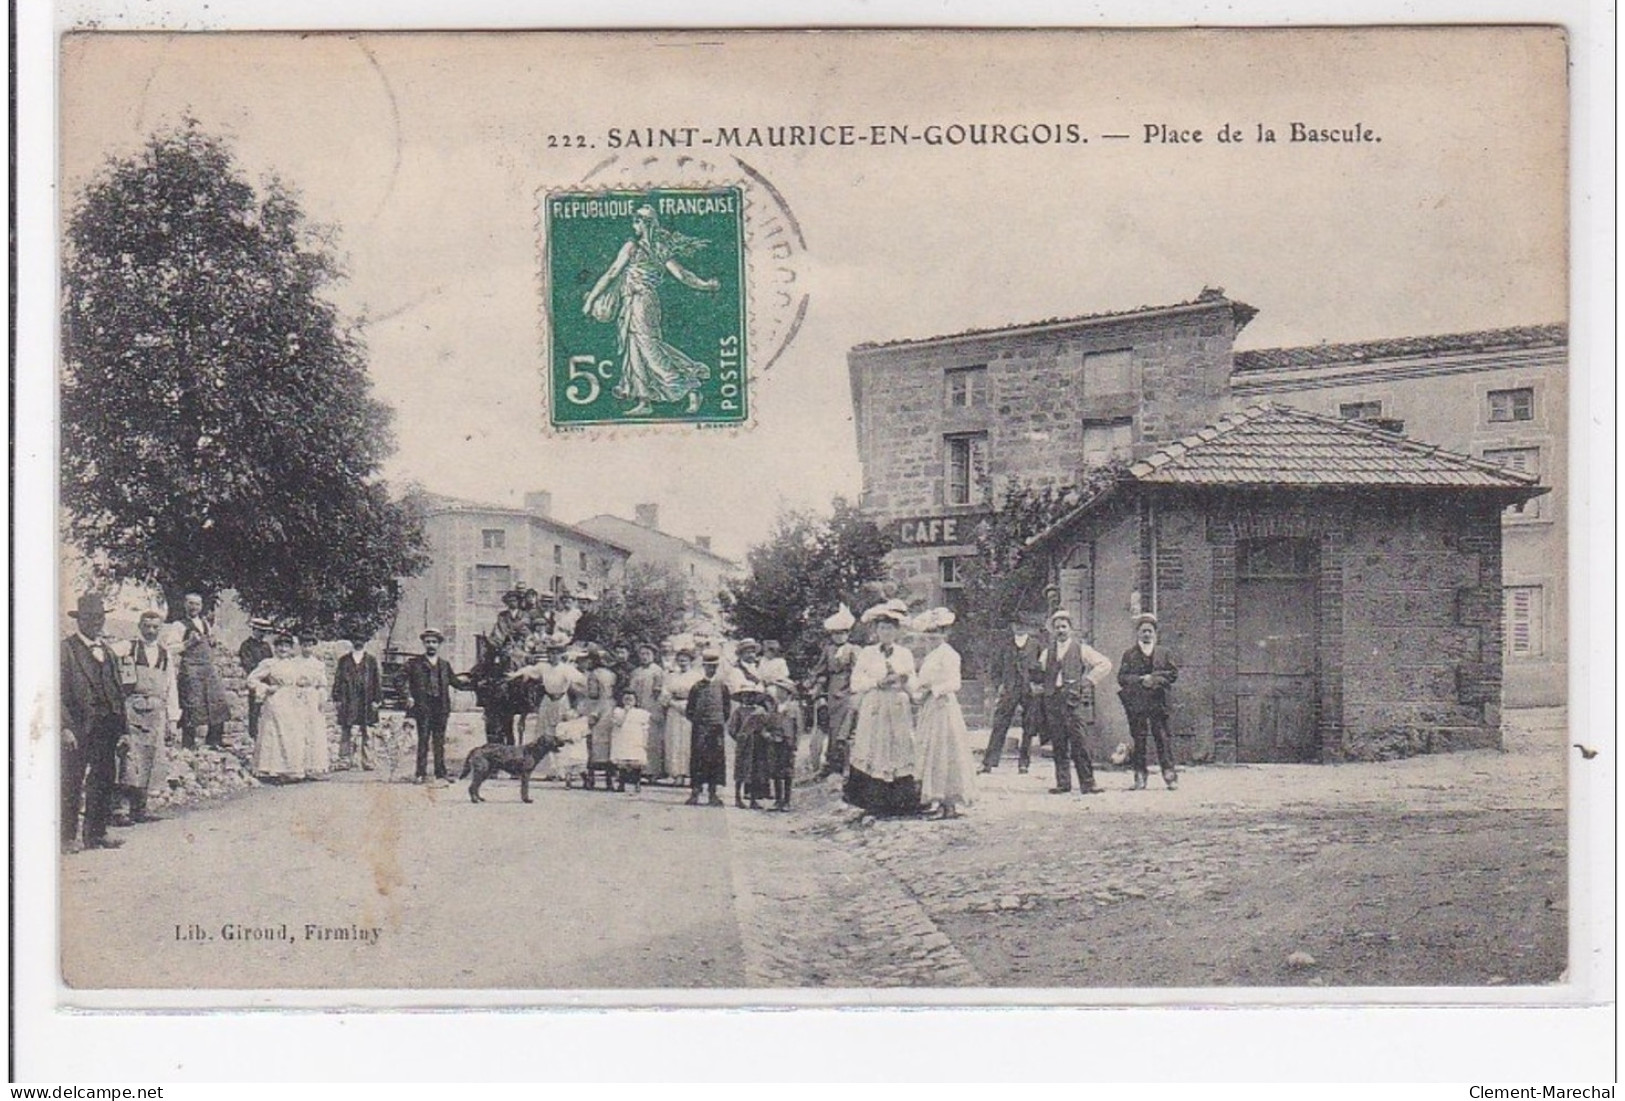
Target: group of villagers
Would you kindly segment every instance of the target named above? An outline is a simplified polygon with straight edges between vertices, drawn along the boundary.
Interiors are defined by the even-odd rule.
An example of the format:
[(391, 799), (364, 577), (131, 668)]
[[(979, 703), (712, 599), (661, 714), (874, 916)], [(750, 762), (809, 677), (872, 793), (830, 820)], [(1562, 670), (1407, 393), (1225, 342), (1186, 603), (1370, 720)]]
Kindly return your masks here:
[[(776, 641), (701, 642), (681, 635), (664, 655), (652, 644), (637, 646), (635, 662), (620, 663), (613, 652), (593, 647), (560, 650), (511, 674), (540, 682), (543, 700), (534, 717), (538, 730), (565, 739), (565, 745), (540, 763), (537, 774), (596, 790), (638, 792), (646, 780), (665, 779), (690, 787), (689, 805), (724, 806), (720, 791), (732, 780), (735, 807), (788, 811), (798, 756), (804, 746), (818, 778), (844, 772), (846, 801), (875, 815), (916, 814), (928, 809), (943, 817), (955, 817), (971, 801), (972, 765), (969, 736), (957, 697), (961, 684), (961, 657), (944, 635), (955, 615), (942, 607), (911, 617), (904, 602), (890, 599), (866, 610), (860, 620), (867, 644), (852, 641), (859, 623), (845, 606), (823, 623), (828, 637), (815, 667), (798, 683)], [(906, 627), (931, 646), (920, 661), (899, 641)]]

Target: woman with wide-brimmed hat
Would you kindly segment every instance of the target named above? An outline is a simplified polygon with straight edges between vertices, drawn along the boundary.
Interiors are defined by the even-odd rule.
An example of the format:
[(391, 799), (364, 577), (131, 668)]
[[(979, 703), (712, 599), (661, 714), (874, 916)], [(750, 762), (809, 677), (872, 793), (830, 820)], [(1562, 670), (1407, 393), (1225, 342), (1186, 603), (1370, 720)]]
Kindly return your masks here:
[(921, 614), (911, 624), (916, 632), (938, 637), (939, 642), (921, 661), (913, 683), (913, 697), (920, 706), (915, 734), (920, 756), (921, 804), (934, 805), (942, 818), (958, 817), (960, 807), (971, 802), (970, 739), (957, 697), (961, 684), (961, 656), (942, 633), (956, 621), (953, 611), (941, 606)]
[(857, 714), (844, 793), (845, 800), (874, 814), (913, 814), (919, 810), (918, 771), (909, 687), (917, 669), (911, 652), (896, 641), (908, 613), (904, 602), (893, 599), (867, 609), (861, 619), (872, 626), (877, 642), (860, 651), (851, 675), (851, 691), (858, 697)]

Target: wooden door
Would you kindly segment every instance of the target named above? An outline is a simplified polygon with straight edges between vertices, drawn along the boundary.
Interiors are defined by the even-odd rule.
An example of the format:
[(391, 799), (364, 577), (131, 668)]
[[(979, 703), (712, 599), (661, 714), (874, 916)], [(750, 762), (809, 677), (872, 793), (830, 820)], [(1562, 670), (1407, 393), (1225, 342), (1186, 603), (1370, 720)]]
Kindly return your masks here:
[(1240, 542), (1237, 554), (1237, 760), (1243, 762), (1297, 762), (1319, 760), (1320, 750), (1316, 726), (1316, 596), (1314, 547), (1307, 540), (1269, 539)]

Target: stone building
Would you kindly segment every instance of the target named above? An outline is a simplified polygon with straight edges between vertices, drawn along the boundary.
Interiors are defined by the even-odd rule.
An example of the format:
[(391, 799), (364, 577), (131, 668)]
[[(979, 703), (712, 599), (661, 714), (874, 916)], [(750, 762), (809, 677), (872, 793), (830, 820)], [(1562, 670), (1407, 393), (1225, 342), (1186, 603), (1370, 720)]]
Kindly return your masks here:
[(1422, 440), (1537, 475), (1551, 493), (1507, 510), (1503, 518), (1505, 706), (1553, 706), (1565, 703), (1567, 678), (1567, 327), (1551, 325), (1374, 342), (1237, 352), (1230, 386), (1238, 403), (1277, 399), (1314, 412), (1373, 421)]
[[(1543, 494), (1533, 476), (1414, 441), (1356, 422), (1267, 403), (1228, 415), (1184, 440), (1154, 450), (1132, 465), (1124, 479), (1082, 505), (1031, 544), (1029, 553), (1043, 554), (1085, 637), (1115, 661), (1133, 642), (1132, 612), (1154, 609), (1179, 668), (1172, 723), (1181, 759), (1232, 762), (1374, 759), (1501, 744), (1501, 511)], [(1110, 692), (1097, 702), (1097, 752), (1104, 753), (1129, 737), (1123, 713)]]
[[(892, 570), (915, 601), (961, 607), (966, 558), (975, 554), (974, 531), (1013, 478), (1029, 485), (1077, 485), (1085, 471), (1115, 460), (1142, 464), (1190, 446), (1191, 435), (1214, 431), (1241, 407), (1239, 379), (1307, 385), (1291, 375), (1333, 378), (1337, 371), (1298, 363), (1298, 351), (1235, 353), (1235, 336), (1257, 312), (1214, 288), (1188, 302), (853, 348), (848, 359), (864, 488), (861, 507), (895, 537)], [(1115, 659), (1127, 645), (1129, 614), (1139, 608), (1165, 610), (1147, 584), (1188, 577), (1195, 587), (1184, 608), (1205, 621), (1229, 616), (1219, 599), (1228, 585), (1261, 583), (1269, 554), (1289, 555), (1281, 580), (1314, 581), (1316, 601), (1335, 598), (1322, 570), (1340, 571), (1362, 603), (1338, 622), (1358, 627), (1383, 599), (1326, 538), (1364, 547), (1383, 533), (1365, 525), (1392, 518), (1393, 538), (1413, 529), (1417, 547), (1450, 548), (1442, 557), (1415, 559), (1465, 594), (1461, 608), (1490, 601), (1499, 618), (1503, 593), (1484, 593), (1484, 508), (1508, 508), (1507, 527), (1522, 513), (1561, 510), (1532, 489), (1560, 469), (1555, 457), (1534, 475), (1487, 431), (1446, 456), (1418, 428), (1431, 428), (1418, 397), (1407, 439), (1373, 425), (1335, 423), (1364, 411), (1337, 409), (1298, 425), (1278, 457), (1289, 466), (1313, 459), (1314, 437), (1334, 431), (1396, 455), (1439, 454), (1438, 485), (1391, 482), (1381, 470), (1361, 489), (1332, 467), (1267, 499), (1282, 505), (1239, 512), (1237, 488), (1192, 483), (1165, 501), (1134, 479), (1088, 513), (1090, 561), (1078, 562), (1076, 548), (1051, 560), (1064, 603)], [(1495, 689), (1495, 701), (1448, 704), (1439, 671), (1425, 693), (1360, 678), (1319, 689), (1292, 739), (1269, 738), (1273, 756), (1328, 758), (1439, 748), (1491, 737), (1499, 714), (1502, 659), (1479, 648), (1459, 661), (1463, 698)], [(1524, 422), (1527, 398), (1500, 395), (1529, 386), (1545, 396), (1539, 427), (1561, 441), (1560, 357), (1547, 345), (1527, 355), (1506, 343), (1477, 354), (1487, 423)], [(1195, 671), (1179, 695), (1204, 716), (1185, 730), (1184, 753), (1197, 758), (1246, 759), (1259, 735), (1237, 731), (1235, 677), (1220, 683)], [(1164, 558), (1167, 571), (1141, 571), (1143, 535), (1199, 522), (1204, 534), (1229, 529), (1231, 550)], [(1187, 662), (1238, 662), (1230, 636), (1198, 635), (1187, 623), (1172, 629), (1198, 646)], [(1115, 700), (1101, 712), (1103, 750), (1125, 735)], [(1161, 501), (1163, 521), (1112, 522), (1113, 510), (1149, 508)], [(1332, 660), (1333, 617), (1316, 623), (1318, 660)], [(1490, 362), (1513, 378), (1534, 369), (1544, 381), (1501, 387)], [(1368, 691), (1412, 708), (1414, 722), (1393, 718)], [(1279, 427), (1292, 410), (1272, 405), (1265, 420)], [(1300, 518), (1270, 534), (1271, 514)], [(1520, 637), (1497, 618), (1492, 637)], [(1495, 538), (1493, 577), (1501, 577), (1501, 545)], [(1546, 566), (1561, 578), (1561, 555), (1547, 555)], [(1453, 653), (1467, 643), (1428, 637)], [(1264, 503), (1263, 480), (1247, 500)]]
[(908, 341), (859, 345), (848, 356), (864, 490), (860, 507), (888, 528), (898, 544), (890, 559), (893, 572), (916, 599), (958, 606), (962, 558), (975, 553), (972, 532), (1012, 477), (1037, 486), (1075, 484), (1086, 468), (1175, 440), (1199, 428), (1228, 407), (1234, 336), (1257, 311), (1210, 289), (1191, 302)]
[(402, 581), (401, 598), (387, 644), (411, 650), (425, 627), (435, 627), (446, 635), (443, 652), (459, 671), (472, 667), (476, 654), (475, 637), (489, 630), (501, 610), (503, 593), (520, 586), (546, 593), (587, 593), (596, 596), (619, 580), (631, 552), (627, 547), (551, 517), (551, 494), (539, 492), (526, 495), (524, 508), (510, 508), (430, 494), (425, 524), (431, 564), (422, 575)]
[(660, 530), (658, 505), (653, 502), (635, 505), (635, 521), (607, 514), (599, 514), (579, 522), (576, 526), (581, 530), (627, 548), (630, 552), (628, 566), (649, 565), (664, 567), (683, 579), (688, 591), (690, 617), (719, 631), (721, 626), (719, 596), (726, 578), (741, 575), (741, 564), (713, 552), (709, 536), (699, 535), (691, 541)]

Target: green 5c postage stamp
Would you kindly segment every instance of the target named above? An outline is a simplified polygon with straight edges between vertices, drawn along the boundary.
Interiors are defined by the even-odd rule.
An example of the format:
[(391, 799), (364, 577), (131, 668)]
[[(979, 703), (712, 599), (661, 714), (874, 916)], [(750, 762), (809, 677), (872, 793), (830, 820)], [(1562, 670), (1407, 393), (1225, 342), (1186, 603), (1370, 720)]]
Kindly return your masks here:
[(559, 191), (544, 199), (549, 407), (554, 427), (675, 423), (729, 425), (744, 423), (749, 415), (744, 199), (738, 186)]

